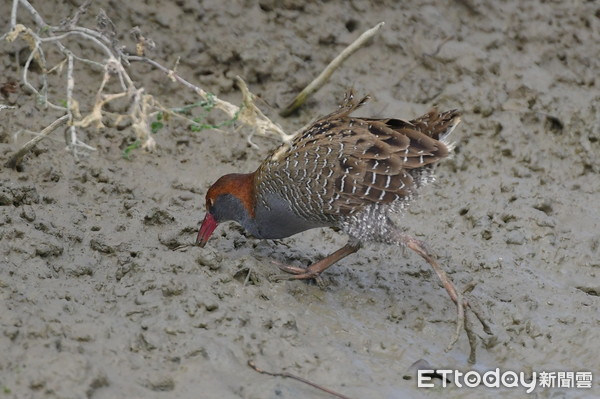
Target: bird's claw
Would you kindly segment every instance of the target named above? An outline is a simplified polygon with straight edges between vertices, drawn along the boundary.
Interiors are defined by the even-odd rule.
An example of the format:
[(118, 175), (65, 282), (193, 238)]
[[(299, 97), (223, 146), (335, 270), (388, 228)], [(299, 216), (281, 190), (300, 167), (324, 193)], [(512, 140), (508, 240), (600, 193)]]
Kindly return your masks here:
[(447, 351), (451, 350), (454, 344), (458, 341), (461, 330), (466, 332), (471, 349), (468, 361), (473, 365), (476, 361), (476, 345), (477, 337), (473, 329), (473, 325), (469, 316), (468, 311), (472, 312), (474, 314), (481, 324), (485, 333), (489, 335), (493, 335), (491, 329), (480, 310), (473, 301), (470, 302), (465, 299), (462, 294), (457, 292), (458, 296), (456, 301), (457, 311), (456, 330), (446, 350)]
[(281, 275), (273, 276), (272, 279), (273, 281), (294, 280), (314, 280), (320, 288), (324, 288), (325, 284), (320, 274), (320, 273), (312, 271), (310, 267), (305, 268), (301, 267), (282, 264), (277, 262), (273, 262), (278, 266), (278, 268), (284, 272), (288, 273), (288, 275)]
[[(293, 276), (287, 276), (295, 279), (300, 277), (296, 277), (294, 276), (299, 276), (307, 274), (311, 274), (308, 272), (308, 268), (305, 268), (296, 266), (280, 264), (277, 264), (278, 268), (283, 271), (290, 274), (295, 275)], [(309, 278), (311, 277), (306, 277)]]

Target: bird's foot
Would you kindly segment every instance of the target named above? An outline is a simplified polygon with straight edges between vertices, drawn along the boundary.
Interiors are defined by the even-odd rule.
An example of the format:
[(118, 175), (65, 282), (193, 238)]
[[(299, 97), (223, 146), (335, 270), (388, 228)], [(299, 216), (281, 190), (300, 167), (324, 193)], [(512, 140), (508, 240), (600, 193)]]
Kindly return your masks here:
[(449, 351), (458, 340), (462, 329), (464, 329), (467, 335), (471, 350), (469, 358), (469, 363), (475, 363), (476, 359), (476, 348), (477, 338), (470, 320), (468, 310), (472, 311), (481, 324), (484, 331), (489, 335), (493, 335), (479, 308), (474, 303), (470, 303), (466, 300), (461, 292), (457, 290), (452, 280), (445, 272), (427, 249), (424, 242), (403, 234), (400, 237), (401, 242), (405, 244), (408, 248), (416, 252), (432, 266), (450, 297), (457, 307), (457, 323), (456, 330), (446, 350)]
[(306, 268), (284, 265), (277, 263), (277, 264), (282, 271), (292, 274), (289, 276), (283, 276), (278, 280), (289, 280), (310, 279), (314, 280), (322, 289), (325, 285), (320, 275), (320, 274), (334, 263), (343, 258), (357, 251), (360, 247), (360, 243), (352, 241), (333, 253)]
[(466, 332), (469, 343), (471, 349), (469, 357), (469, 363), (474, 364), (476, 361), (476, 349), (477, 337), (473, 329), (473, 327), (468, 310), (470, 310), (477, 318), (481, 324), (484, 332), (491, 336), (493, 334), (488, 324), (484, 318), (481, 312), (474, 302), (470, 302), (465, 299), (462, 292), (457, 291), (450, 279), (449, 279), (442, 283), (447, 287), (448, 283), (452, 285), (452, 289), (448, 290), (450, 297), (456, 305), (457, 309), (456, 328), (455, 332), (446, 350), (447, 351), (451, 350), (460, 337), (461, 329)]
[(282, 264), (278, 262), (272, 261), (277, 265), (279, 269), (289, 274), (287, 275), (278, 275), (273, 277), (272, 280), (276, 281), (289, 280), (313, 280), (320, 286), (318, 287), (324, 288), (325, 284), (319, 272), (316, 271), (312, 268), (314, 265), (305, 268), (296, 266)]

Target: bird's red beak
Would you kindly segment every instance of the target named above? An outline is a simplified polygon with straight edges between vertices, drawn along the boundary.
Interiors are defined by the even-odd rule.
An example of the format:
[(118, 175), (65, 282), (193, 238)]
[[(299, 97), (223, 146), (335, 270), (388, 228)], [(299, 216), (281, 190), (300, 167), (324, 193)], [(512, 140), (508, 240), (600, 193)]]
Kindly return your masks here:
[(196, 244), (200, 246), (200, 247), (204, 247), (206, 243), (214, 231), (218, 224), (217, 222), (211, 213), (207, 212), (204, 219), (200, 229), (197, 237)]

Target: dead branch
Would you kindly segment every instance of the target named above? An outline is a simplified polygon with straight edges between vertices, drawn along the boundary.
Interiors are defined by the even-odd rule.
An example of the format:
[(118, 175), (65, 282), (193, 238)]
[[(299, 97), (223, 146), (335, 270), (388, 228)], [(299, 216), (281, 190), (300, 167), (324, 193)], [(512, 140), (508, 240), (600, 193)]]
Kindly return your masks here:
[[(238, 87), (242, 93), (243, 98), (241, 107), (236, 106), (213, 95), (210, 99), (215, 103), (215, 107), (223, 112), (230, 118), (236, 118), (243, 125), (251, 127), (251, 132), (248, 137), (248, 141), (252, 146), (257, 147), (251, 140), (254, 134), (264, 135), (271, 134), (279, 135), (284, 142), (290, 141), (293, 136), (286, 134), (280, 126), (273, 122), (260, 111), (254, 103), (254, 97), (241, 77), (237, 76), (236, 80)], [(181, 77), (176, 71), (176, 66), (172, 69), (168, 69), (159, 63), (151, 59), (144, 56), (127, 56), (128, 61), (136, 61), (148, 63), (163, 72), (174, 81), (182, 84), (192, 90), (202, 98), (206, 99), (210, 96), (206, 91)]]
[(331, 390), (320, 385), (298, 376), (285, 372), (271, 372), (258, 368), (252, 360), (249, 360), (247, 363), (250, 368), (261, 374), (270, 375), (270, 376), (288, 378), (296, 380), (322, 391), (342, 399), (352, 399), (344, 395)]
[[(22, 82), (38, 99), (42, 106), (66, 112), (65, 118), (68, 125), (67, 136), (67, 149), (77, 157), (81, 150), (90, 151), (95, 149), (78, 139), (78, 129), (92, 127), (99, 129), (104, 127), (103, 118), (108, 113), (104, 110), (108, 104), (119, 99), (128, 100), (128, 111), (116, 115), (118, 120), (129, 119), (131, 126), (143, 148), (150, 151), (157, 145), (150, 133), (151, 116), (164, 110), (149, 92), (131, 79), (128, 68), (132, 62), (144, 62), (165, 73), (170, 79), (189, 88), (205, 101), (213, 102), (215, 108), (225, 113), (232, 121), (251, 128), (247, 141), (256, 148), (251, 139), (254, 134), (268, 135), (275, 134), (285, 141), (291, 138), (282, 129), (263, 114), (254, 104), (252, 95), (241, 78), (236, 78), (244, 99), (242, 105), (238, 106), (222, 100), (186, 80), (176, 72), (177, 61), (174, 68), (170, 69), (145, 56), (145, 51), (154, 45), (152, 40), (144, 36), (139, 28), (133, 29), (130, 33), (137, 42), (135, 55), (130, 54), (117, 42), (115, 26), (102, 9), (98, 16), (96, 29), (77, 26), (80, 17), (86, 12), (91, 1), (87, 1), (58, 26), (49, 26), (28, 0), (13, 0), (10, 24), (11, 30), (0, 37), (10, 42), (20, 37), (29, 45), (30, 53), (22, 72)], [(92, 108), (89, 112), (82, 114), (75, 96), (77, 85), (73, 72), (75, 62), (81, 62), (103, 71), (102, 77)], [(56, 104), (48, 98), (48, 73), (59, 73), (66, 64), (66, 104)], [(105, 58), (100, 61), (79, 57), (61, 42), (68, 37), (75, 37), (83, 46), (88, 45), (99, 50)], [(50, 44), (55, 45), (64, 57), (56, 66), (48, 67), (44, 47)], [(41, 88), (36, 88), (29, 80), (29, 71), (34, 61), (40, 66)], [(36, 29), (19, 24), (18, 13), (21, 8), (25, 10), (34, 18)], [(114, 93), (105, 92), (110, 79), (117, 79), (122, 91)], [(25, 152), (34, 147), (28, 143), (13, 155), (21, 161)], [(47, 136), (52, 130), (43, 129), (44, 133), (35, 143)], [(43, 32), (43, 37), (37, 32)]]
[(336, 57), (332, 60), (316, 79), (315, 79), (300, 92), (280, 113), (281, 116), (286, 117), (290, 115), (306, 101), (310, 95), (317, 91), (325, 84), (336, 69), (350, 56), (365, 44), (371, 38), (377, 34), (386, 23), (381, 22), (374, 27), (366, 31), (347, 47)]
[(11, 156), (5, 164), (4, 167), (15, 169), (19, 167), (21, 163), (24, 156), (32, 149), (42, 140), (48, 135), (56, 129), (67, 122), (69, 118), (69, 114), (64, 115), (56, 120), (44, 129), (37, 135), (23, 146), (15, 153)]

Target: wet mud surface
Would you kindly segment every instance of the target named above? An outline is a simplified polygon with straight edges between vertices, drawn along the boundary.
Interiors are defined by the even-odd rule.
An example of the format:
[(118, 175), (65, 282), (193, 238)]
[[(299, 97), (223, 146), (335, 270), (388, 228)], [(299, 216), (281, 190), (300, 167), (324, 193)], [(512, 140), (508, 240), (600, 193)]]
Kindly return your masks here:
[[(220, 1), (140, 2), (95, 2), (84, 20), (90, 23), (101, 6), (113, 20), (125, 42), (129, 28), (139, 25), (158, 45), (151, 57), (169, 66), (180, 56), (179, 74), (223, 98), (240, 103), (233, 77), (240, 74), (260, 98), (258, 105), (289, 132), (336, 108), (347, 86), (374, 98), (358, 115), (410, 119), (434, 107), (463, 110), (463, 121), (455, 131), (456, 155), (438, 166), (437, 179), (401, 219), (408, 232), (426, 241), (459, 287), (475, 286), (470, 294), (487, 315), (495, 335), (489, 336), (476, 326), (479, 343), (477, 364), (467, 364), (469, 346), (464, 333), (451, 351), (444, 351), (455, 329), (455, 308), (428, 265), (410, 251), (382, 245), (368, 246), (329, 269), (324, 276), (327, 288), (301, 282), (274, 282), (269, 278), (279, 273), (274, 262), (306, 266), (345, 244), (345, 237), (330, 230), (313, 230), (284, 240), (259, 242), (232, 225), (221, 225), (205, 248), (176, 248), (193, 242), (204, 213), (204, 196), (209, 185), (224, 173), (253, 171), (278, 141), (257, 136), (258, 151), (247, 144), (245, 131), (191, 131), (170, 122), (154, 136), (159, 148), (152, 155), (137, 149), (127, 161), (121, 154), (134, 135), (130, 129), (83, 130), (82, 139), (98, 150), (77, 160), (66, 152), (62, 132), (56, 132), (25, 159), (23, 171), (0, 169), (0, 398), (164, 398), (266, 398), (331, 397), (299, 382), (257, 374), (246, 365), (251, 358), (262, 369), (293, 373), (354, 398), (450, 397), (463, 398), (524, 397), (524, 389), (451, 388), (417, 389), (415, 380), (403, 378), (412, 364), (422, 358), (435, 368), (467, 370), (560, 371), (593, 371), (593, 389), (537, 388), (537, 397), (592, 398), (600, 393), (600, 207), (600, 7), (595, 2), (366, 2), (346, 2), (242, 1), (223, 6)], [(22, 86), (1, 101), (17, 108), (0, 112), (0, 156), (3, 161), (31, 136), (12, 137), (19, 129), (38, 131), (61, 115), (41, 107)], [(283, 120), (276, 114), (353, 39), (382, 20), (387, 23), (381, 34), (347, 61), (297, 115)], [(193, 94), (145, 65), (137, 65), (131, 74), (168, 107), (197, 101)], [(26, 45), (22, 42), (0, 47), (4, 78), (20, 79), (13, 55)], [(101, 75), (84, 68), (76, 74), (81, 96), (92, 98)], [(72, 10), (71, 4), (56, 6), (40, 5), (39, 12), (53, 25)], [(9, 24), (10, 4), (0, 4), (2, 32)]]

